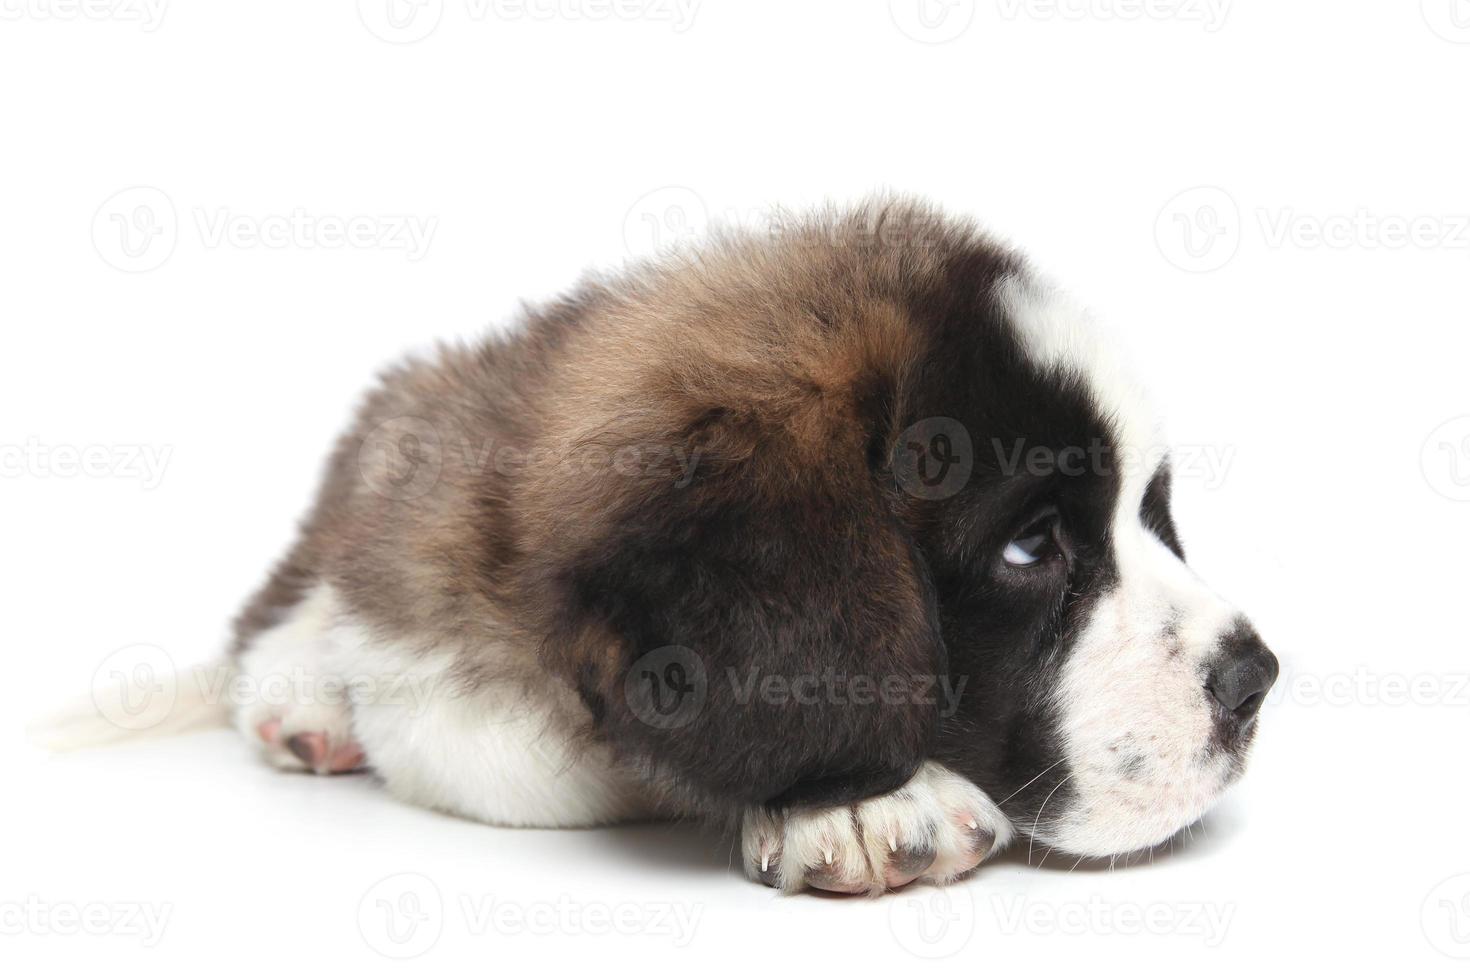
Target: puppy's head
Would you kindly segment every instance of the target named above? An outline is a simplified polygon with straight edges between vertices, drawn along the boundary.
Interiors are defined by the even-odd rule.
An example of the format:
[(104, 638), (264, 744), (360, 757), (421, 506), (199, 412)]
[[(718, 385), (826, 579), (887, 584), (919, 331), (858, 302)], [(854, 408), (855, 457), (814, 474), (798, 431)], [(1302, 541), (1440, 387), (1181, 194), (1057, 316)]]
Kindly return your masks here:
[[(952, 675), (968, 680), (960, 710), (942, 729), (940, 757), (987, 789), (1023, 834), (1073, 855), (1106, 856), (1156, 845), (1199, 817), (1240, 773), (1255, 733), (1257, 711), (1278, 670), (1276, 660), (1241, 613), (1209, 589), (1187, 566), (1170, 511), (1170, 471), (1149, 410), (1079, 308), (1019, 272), (1000, 279), (977, 316), (989, 326), (926, 379), (928, 390), (943, 393), (929, 408), (949, 414), (923, 421), (895, 447), (911, 478), (926, 475), (941, 491), (923, 490), (916, 523), (931, 565)], [(947, 495), (936, 477), (945, 461), (968, 470)]]

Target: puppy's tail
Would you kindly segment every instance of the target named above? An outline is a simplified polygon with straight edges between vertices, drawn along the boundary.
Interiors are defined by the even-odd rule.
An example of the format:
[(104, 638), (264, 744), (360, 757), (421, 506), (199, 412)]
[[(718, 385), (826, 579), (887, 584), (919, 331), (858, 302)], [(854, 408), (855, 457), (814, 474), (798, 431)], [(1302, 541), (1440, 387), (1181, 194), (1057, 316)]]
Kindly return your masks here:
[(136, 740), (165, 737), (202, 729), (228, 726), (231, 712), (229, 693), (234, 668), (224, 659), (177, 669), (165, 658), (150, 657), (146, 652), (107, 660), (94, 675), (91, 696), (37, 719), (26, 727), (31, 743), (54, 752), (65, 752)]

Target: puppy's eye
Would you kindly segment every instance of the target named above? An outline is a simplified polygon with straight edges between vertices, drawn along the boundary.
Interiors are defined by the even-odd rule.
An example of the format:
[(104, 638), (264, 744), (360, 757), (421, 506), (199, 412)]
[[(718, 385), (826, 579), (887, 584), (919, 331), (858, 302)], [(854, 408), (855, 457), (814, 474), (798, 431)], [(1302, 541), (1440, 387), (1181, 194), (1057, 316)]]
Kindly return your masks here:
[(1004, 561), (1010, 565), (1020, 567), (1033, 566), (1057, 554), (1059, 550), (1056, 539), (1056, 515), (1050, 514), (1030, 524), (1006, 545), (1002, 555)]

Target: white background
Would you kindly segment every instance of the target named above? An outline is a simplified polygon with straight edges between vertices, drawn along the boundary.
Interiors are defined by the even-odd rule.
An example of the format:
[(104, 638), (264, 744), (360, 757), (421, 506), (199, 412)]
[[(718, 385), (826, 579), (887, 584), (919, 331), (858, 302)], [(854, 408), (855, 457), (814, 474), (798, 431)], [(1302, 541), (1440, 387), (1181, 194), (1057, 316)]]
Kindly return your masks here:
[[(0, 323), (0, 591), (6, 615), (4, 806), (0, 814), (0, 969), (9, 974), (304, 976), (520, 976), (572, 969), (636, 976), (772, 971), (897, 973), (931, 959), (980, 976), (1076, 971), (1219, 976), (1299, 967), (1412, 976), (1463, 975), (1470, 949), (1465, 558), (1470, 526), (1470, 392), (1467, 388), (1470, 3), (1166, 0), (762, 2), (626, 0), (610, 14), (594, 0), (431, 1), (390, 22), (384, 1), (244, 3), (0, 1)], [(477, 335), (533, 300), (720, 220), (760, 221), (769, 207), (848, 199), (881, 186), (919, 193), (1009, 235), (1113, 322), (1135, 352), (1185, 453), (1176, 511), (1195, 567), (1249, 612), (1283, 661), (1250, 774), (1185, 844), (1111, 872), (1016, 848), (961, 886), (870, 901), (779, 897), (740, 878), (727, 845), (682, 828), (537, 833), (487, 828), (398, 805), (364, 777), (317, 779), (270, 772), (225, 731), (53, 759), (25, 747), (23, 720), (88, 688), (113, 651), (147, 643), (183, 665), (219, 655), (229, 619), (286, 543), (328, 446), (376, 368), (437, 338)], [(91, 936), (68, 922), (96, 915)], [(331, 243), (350, 218), (355, 240)]]

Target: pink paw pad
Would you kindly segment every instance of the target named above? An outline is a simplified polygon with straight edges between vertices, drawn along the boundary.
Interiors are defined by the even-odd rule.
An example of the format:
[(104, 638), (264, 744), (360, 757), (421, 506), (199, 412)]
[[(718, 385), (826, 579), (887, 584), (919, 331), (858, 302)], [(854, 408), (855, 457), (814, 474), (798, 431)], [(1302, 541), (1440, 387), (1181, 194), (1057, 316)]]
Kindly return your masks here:
[(319, 774), (334, 774), (351, 772), (363, 768), (365, 764), (365, 757), (362, 749), (356, 742), (350, 740), (334, 745), (325, 733), (317, 731), (298, 732), (282, 740), (282, 722), (278, 719), (270, 719), (257, 726), (257, 733), (264, 742), (274, 747), (283, 747), (298, 759), (310, 770)]

